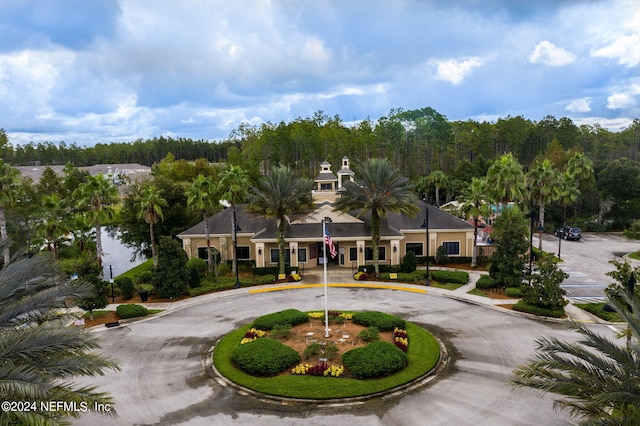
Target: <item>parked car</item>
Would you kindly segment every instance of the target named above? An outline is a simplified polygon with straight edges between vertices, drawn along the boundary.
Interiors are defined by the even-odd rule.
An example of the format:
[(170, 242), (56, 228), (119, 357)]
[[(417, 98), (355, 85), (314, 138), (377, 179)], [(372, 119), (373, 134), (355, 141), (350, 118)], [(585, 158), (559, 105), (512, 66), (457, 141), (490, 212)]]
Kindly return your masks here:
[(563, 226), (565, 227), (559, 228), (555, 231), (555, 235), (566, 240), (580, 240), (582, 236), (581, 229), (575, 227)]

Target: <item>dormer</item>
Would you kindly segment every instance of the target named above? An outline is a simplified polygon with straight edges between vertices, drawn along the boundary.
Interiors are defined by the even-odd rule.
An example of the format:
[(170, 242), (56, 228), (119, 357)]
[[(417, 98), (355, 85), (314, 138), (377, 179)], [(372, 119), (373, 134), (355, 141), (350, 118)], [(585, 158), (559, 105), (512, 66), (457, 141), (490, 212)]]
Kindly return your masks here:
[(342, 165), (340, 171), (336, 174), (338, 174), (338, 190), (341, 190), (343, 187), (343, 182), (353, 180), (354, 173), (349, 167), (349, 160), (347, 156), (342, 157)]
[(321, 170), (315, 180), (316, 186), (316, 191), (322, 191), (320, 192), (331, 191), (337, 191), (337, 186), (338, 180), (331, 170), (331, 164), (325, 161), (320, 164)]

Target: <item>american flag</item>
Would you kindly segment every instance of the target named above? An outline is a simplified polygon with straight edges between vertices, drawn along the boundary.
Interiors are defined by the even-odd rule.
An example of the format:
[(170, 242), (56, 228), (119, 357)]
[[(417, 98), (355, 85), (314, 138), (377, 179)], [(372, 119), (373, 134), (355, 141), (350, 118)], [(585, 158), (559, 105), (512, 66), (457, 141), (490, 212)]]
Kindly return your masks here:
[(337, 254), (337, 251), (335, 246), (330, 236), (329, 232), (326, 228), (325, 231), (325, 243), (328, 247), (332, 258), (335, 258)]

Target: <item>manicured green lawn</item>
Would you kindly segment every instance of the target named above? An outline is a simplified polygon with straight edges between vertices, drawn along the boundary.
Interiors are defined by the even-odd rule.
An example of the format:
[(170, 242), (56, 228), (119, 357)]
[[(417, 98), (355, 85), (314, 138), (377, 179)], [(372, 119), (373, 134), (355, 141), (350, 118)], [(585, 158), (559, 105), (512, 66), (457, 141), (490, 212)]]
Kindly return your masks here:
[(475, 288), (474, 288), (470, 290), (466, 293), (468, 294), (485, 297), (489, 297), (486, 293), (479, 289)]
[(454, 290), (462, 286), (464, 284), (450, 283), (443, 283), (435, 281), (431, 281), (430, 286), (433, 287), (448, 290)]
[(636, 260), (640, 260), (640, 251), (635, 251), (637, 252), (630, 253), (629, 256), (631, 258)]
[(616, 312), (607, 312), (603, 310), (605, 303), (604, 302), (600, 303), (576, 304), (574, 305), (593, 314), (606, 321), (613, 322), (624, 322), (623, 318)]
[(264, 378), (251, 376), (234, 367), (230, 361), (232, 351), (237, 346), (247, 330), (251, 329), (251, 324), (244, 326), (224, 337), (216, 347), (213, 356), (214, 365), (219, 372), (230, 380), (240, 385), (265, 394), (284, 397), (297, 398), (322, 399), (343, 398), (368, 395), (390, 389), (412, 381), (429, 372), (438, 362), (440, 355), (439, 344), (432, 334), (417, 325), (407, 322), (406, 329), (409, 335), (409, 345), (407, 353), (409, 360), (408, 366), (398, 373), (380, 379), (370, 380), (364, 380), (310, 376), (287, 375)]

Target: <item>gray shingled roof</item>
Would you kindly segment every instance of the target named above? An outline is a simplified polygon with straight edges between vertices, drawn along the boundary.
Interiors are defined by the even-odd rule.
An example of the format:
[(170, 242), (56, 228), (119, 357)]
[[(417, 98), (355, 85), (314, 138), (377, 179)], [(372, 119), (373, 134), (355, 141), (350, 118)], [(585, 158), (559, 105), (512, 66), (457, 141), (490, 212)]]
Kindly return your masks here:
[(336, 176), (331, 172), (320, 172), (316, 178), (315, 180), (316, 182), (321, 181), (336, 181), (338, 180)]
[[(381, 237), (402, 236), (401, 230), (423, 229), (426, 208), (429, 209), (429, 229), (473, 230), (473, 226), (463, 220), (451, 215), (419, 200), (418, 205), (420, 210), (416, 217), (412, 218), (393, 213), (388, 214), (387, 218), (381, 220)], [(237, 222), (240, 228), (239, 233), (247, 233), (254, 234), (254, 239), (269, 240), (276, 238), (276, 224), (275, 219), (266, 220), (260, 216), (246, 211), (242, 205), (237, 205), (236, 210)], [(370, 213), (366, 212), (359, 218), (365, 223), (328, 223), (327, 228), (333, 238), (359, 238), (366, 239), (371, 237), (370, 218)], [(311, 238), (317, 237), (319, 241), (322, 237), (322, 223), (299, 223), (287, 225), (286, 238), (290, 239)], [(232, 216), (232, 210), (228, 208), (208, 218), (210, 235), (229, 235), (231, 230)], [(181, 236), (204, 235), (204, 220), (179, 234)], [(350, 216), (355, 216), (358, 212), (348, 212)]]

